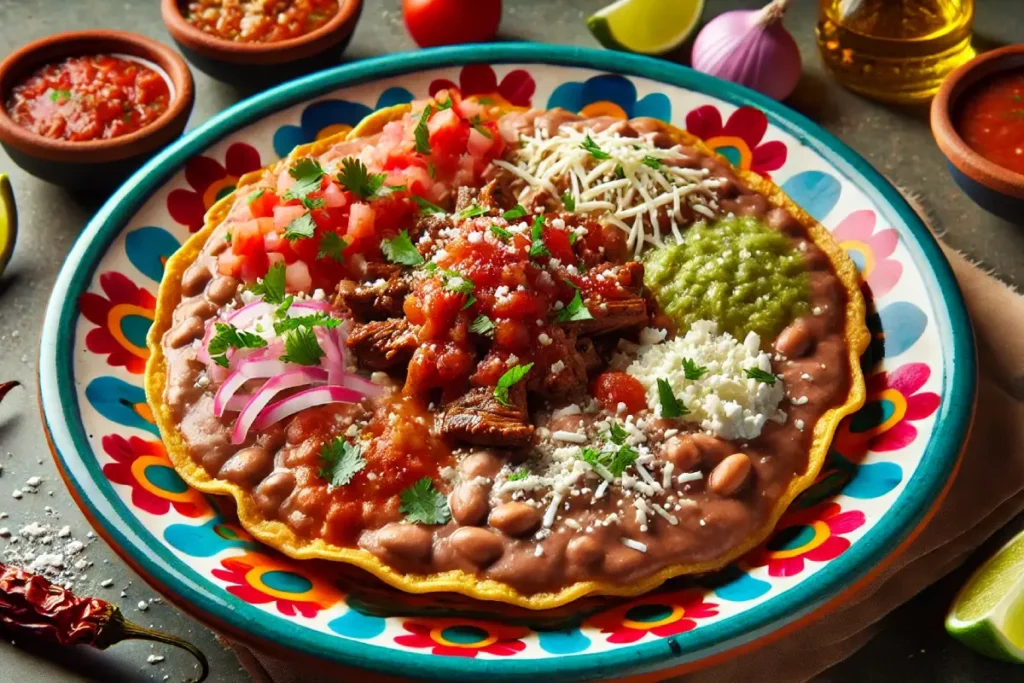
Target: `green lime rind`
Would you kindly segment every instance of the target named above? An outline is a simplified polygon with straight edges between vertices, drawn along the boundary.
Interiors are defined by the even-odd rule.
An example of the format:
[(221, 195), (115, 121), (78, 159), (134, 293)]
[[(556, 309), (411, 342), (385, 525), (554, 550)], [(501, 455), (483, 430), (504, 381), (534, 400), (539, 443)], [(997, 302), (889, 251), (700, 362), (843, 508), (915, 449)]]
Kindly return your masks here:
[(7, 174), (0, 174), (0, 275), (3, 272), (13, 253), (17, 235), (17, 212), (12, 188)]
[(1015, 663), (1024, 663), (1024, 651), (1013, 646), (990, 621), (984, 620), (964, 626), (954, 625), (950, 616), (945, 623), (946, 630), (949, 634), (971, 649), (981, 654), (994, 659)]
[(652, 55), (662, 55), (673, 51), (692, 37), (700, 23), (706, 0), (673, 0), (673, 4), (667, 4), (659, 0), (620, 0), (603, 8), (586, 20), (588, 28), (597, 40), (608, 49)]

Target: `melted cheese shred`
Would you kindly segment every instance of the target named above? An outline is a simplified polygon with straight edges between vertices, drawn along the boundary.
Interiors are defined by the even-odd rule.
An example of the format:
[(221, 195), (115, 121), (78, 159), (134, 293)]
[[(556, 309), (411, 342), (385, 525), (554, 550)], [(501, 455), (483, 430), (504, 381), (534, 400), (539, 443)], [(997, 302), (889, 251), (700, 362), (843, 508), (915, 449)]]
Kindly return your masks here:
[(690, 169), (677, 163), (686, 158), (677, 147), (661, 149), (644, 137), (624, 137), (614, 132), (578, 130), (566, 124), (550, 139), (542, 129), (531, 136), (521, 136), (522, 148), (513, 156), (515, 163), (499, 160), (493, 162), (521, 179), (526, 183), (518, 198), (522, 202), (530, 191), (543, 191), (560, 197), (560, 188), (575, 201), (575, 212), (599, 214), (598, 220), (615, 226), (627, 233), (627, 244), (638, 256), (646, 243), (661, 247), (667, 233), (680, 240), (684, 204), (701, 216), (711, 217), (718, 208), (716, 191), (722, 181), (712, 177), (707, 169)]

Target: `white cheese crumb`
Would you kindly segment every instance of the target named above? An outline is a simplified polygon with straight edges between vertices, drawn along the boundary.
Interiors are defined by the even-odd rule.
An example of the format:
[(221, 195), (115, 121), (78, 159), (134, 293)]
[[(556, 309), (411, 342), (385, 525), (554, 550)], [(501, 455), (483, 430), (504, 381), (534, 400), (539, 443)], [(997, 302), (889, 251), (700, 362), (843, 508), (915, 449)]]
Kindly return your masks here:
[(156, 654), (147, 656), (147, 662), (151, 664), (156, 664), (164, 661), (164, 656), (154, 655)]
[(551, 436), (552, 440), (560, 441), (578, 444), (585, 444), (588, 440), (587, 435), (561, 430), (555, 430)]
[(540, 557), (544, 555), (544, 551), (543, 546), (539, 545), (535, 545), (535, 549), (534, 553), (535, 557)]
[(702, 472), (697, 471), (695, 472), (691, 472), (681, 473), (676, 479), (679, 484), (685, 484), (690, 482), (702, 480), (704, 476)]
[(794, 425), (800, 432), (804, 431), (805, 423), (802, 419), (798, 419), (794, 421)]
[(106, 579), (102, 581), (101, 581), (99, 585), (104, 588), (108, 588), (112, 586), (113, 584), (113, 580), (111, 579)]
[(620, 539), (623, 544), (628, 547), (643, 553), (647, 553), (647, 546), (643, 543), (632, 539), (627, 537), (621, 537)]

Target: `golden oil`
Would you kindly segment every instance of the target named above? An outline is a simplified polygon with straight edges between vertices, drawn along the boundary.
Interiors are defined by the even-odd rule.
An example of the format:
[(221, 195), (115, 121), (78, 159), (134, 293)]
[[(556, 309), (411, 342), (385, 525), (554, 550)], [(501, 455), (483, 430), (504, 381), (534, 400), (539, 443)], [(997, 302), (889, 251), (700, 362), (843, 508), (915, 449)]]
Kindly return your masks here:
[(954, 69), (975, 56), (971, 41), (975, 0), (819, 0), (820, 8), (816, 34), (820, 52), (825, 63), (843, 85), (868, 97), (900, 104), (914, 104), (927, 101), (935, 94), (944, 78)]

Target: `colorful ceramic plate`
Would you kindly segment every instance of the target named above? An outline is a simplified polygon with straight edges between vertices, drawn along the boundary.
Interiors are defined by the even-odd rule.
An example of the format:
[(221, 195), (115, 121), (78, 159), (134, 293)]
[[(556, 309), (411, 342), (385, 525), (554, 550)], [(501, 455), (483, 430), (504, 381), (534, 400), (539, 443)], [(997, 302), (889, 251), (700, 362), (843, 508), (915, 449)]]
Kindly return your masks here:
[[(112, 197), (86, 228), (60, 274), (47, 312), (40, 359), (41, 406), (56, 457), (72, 492), (103, 536), (157, 588), (203, 621), (249, 642), (369, 669), (448, 680), (512, 680), (545, 675), (568, 681), (610, 676), (662, 677), (671, 671), (706, 665), (722, 654), (763, 641), (832, 608), (905, 544), (933, 510), (953, 475), (968, 428), (975, 392), (975, 360), (970, 323), (948, 265), (927, 230), (894, 188), (856, 154), (804, 117), (745, 89), (666, 63), (619, 53), (525, 44), (449, 48), (373, 59), (309, 76), (248, 100), (214, 117), (152, 160)], [(343, 580), (328, 578), (319, 568), (275, 555), (254, 543), (176, 476), (160, 445), (142, 391), (145, 341), (165, 260), (202, 222), (203, 213), (243, 175), (287, 153), (293, 146), (351, 126), (372, 110), (455, 85), (463, 91), (516, 103), (622, 116), (654, 116), (687, 128), (741, 167), (768, 175), (829, 228), (855, 261), (876, 309), (869, 321), (875, 339), (864, 360), (868, 381), (868, 405), (842, 424), (820, 480), (796, 501), (768, 542), (722, 573), (607, 607), (559, 631), (538, 631), (497, 618), (470, 618), (410, 607), (413, 616), (368, 610)]]

